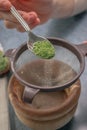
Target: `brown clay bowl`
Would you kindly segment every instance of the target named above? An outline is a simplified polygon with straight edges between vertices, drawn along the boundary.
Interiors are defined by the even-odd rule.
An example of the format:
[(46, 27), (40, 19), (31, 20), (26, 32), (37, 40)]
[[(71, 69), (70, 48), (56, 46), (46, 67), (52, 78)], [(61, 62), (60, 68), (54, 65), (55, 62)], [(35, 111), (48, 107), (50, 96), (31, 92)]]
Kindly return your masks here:
[(13, 74), (9, 82), (8, 89), (9, 98), (15, 112), (20, 121), (29, 127), (34, 130), (55, 130), (62, 127), (70, 121), (73, 117), (75, 113), (77, 107), (80, 94), (81, 89), (80, 80), (79, 80), (73, 84), (73, 85), (66, 89), (60, 91), (50, 92), (43, 92), (39, 91), (34, 98), (32, 102), (33, 103), (26, 103), (22, 100), (24, 88), (24, 86), (20, 84), (20, 82), (16, 79), (14, 75)]

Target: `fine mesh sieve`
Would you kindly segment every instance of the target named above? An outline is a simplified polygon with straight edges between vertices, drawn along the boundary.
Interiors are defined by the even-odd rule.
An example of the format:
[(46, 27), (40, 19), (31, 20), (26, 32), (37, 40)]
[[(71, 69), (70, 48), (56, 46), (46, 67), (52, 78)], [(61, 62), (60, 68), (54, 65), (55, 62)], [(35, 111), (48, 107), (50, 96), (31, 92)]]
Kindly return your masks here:
[[(32, 95), (33, 91), (34, 88), (35, 92), (35, 95), (39, 90), (48, 91), (55, 91), (55, 89), (61, 90), (66, 88), (73, 84), (80, 76), (84, 69), (84, 63), (85, 61), (84, 56), (80, 49), (79, 50), (80, 46), (78, 47), (75, 45), (73, 45), (61, 39), (49, 38), (49, 39), (54, 46), (55, 48), (55, 56), (51, 59), (42, 59), (36, 56), (31, 52), (28, 49), (26, 43), (22, 45), (19, 49), (18, 48), (13, 56), (11, 63), (12, 69), (17, 79), (25, 86), (27, 86), (25, 90), (28, 93), (30, 91), (32, 91), (30, 95)], [(29, 90), (28, 89), (29, 87)]]
[[(27, 49), (26, 45), (22, 46), (22, 47), (15, 57), (14, 63), (13, 67), (16, 73), (16, 75), (25, 85), (42, 89), (50, 89), (55, 87), (60, 88), (60, 86), (63, 86), (74, 79), (81, 71), (81, 62), (82, 62), (80, 57), (76, 53), (74, 49), (74, 51), (66, 46), (67, 45), (63, 46), (63, 45), (59, 40), (55, 45), (54, 43), (55, 51), (55, 57), (51, 59), (47, 60), (45, 59), (41, 59), (37, 57), (31, 52)], [(65, 42), (64, 44), (66, 44)]]

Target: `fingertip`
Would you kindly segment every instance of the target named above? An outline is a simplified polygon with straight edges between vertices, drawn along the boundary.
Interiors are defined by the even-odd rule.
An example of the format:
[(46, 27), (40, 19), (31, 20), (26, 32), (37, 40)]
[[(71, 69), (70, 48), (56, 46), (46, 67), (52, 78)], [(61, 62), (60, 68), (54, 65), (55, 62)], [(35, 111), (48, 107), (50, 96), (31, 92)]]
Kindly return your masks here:
[(0, 5), (0, 9), (5, 10), (10, 10), (11, 6), (11, 3), (9, 1), (5, 1), (1, 4)]
[(29, 20), (28, 18), (29, 22), (31, 20), (32, 25), (34, 23), (36, 25), (40, 24), (40, 20), (38, 16), (35, 12), (30, 12), (29, 15)]
[(32, 29), (39, 25), (40, 23), (37, 21), (35, 22), (31, 24), (30, 25), (31, 30)]
[(32, 16), (38, 17), (37, 13), (33, 11), (29, 12), (29, 15), (34, 15)]
[(36, 20), (37, 25), (38, 24), (40, 24), (40, 19), (38, 17)]
[(12, 5), (10, 2), (8, 2), (7, 7), (7, 8), (9, 11)]

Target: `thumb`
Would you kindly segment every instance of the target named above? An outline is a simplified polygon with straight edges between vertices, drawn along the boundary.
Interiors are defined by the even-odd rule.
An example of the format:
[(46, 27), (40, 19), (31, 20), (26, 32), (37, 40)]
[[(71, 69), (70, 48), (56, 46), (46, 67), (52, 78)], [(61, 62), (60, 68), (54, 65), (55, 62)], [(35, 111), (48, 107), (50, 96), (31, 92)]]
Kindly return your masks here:
[(1, 11), (10, 10), (11, 4), (8, 0), (0, 0), (0, 9)]

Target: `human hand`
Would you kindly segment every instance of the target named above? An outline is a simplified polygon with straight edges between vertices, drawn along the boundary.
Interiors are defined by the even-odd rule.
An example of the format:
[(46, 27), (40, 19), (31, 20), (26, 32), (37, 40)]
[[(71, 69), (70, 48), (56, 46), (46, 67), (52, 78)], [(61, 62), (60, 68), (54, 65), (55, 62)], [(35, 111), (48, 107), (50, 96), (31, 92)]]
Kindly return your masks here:
[[(20, 31), (24, 31), (24, 30), (15, 18), (13, 17), (9, 11), (11, 6), (11, 2), (16, 8), (17, 9), (18, 9), (20, 13), (27, 22), (29, 24), (30, 28), (34, 28), (36, 25), (41, 24), (45, 22), (51, 18), (54, 12), (54, 8), (55, 8), (54, 4), (54, 0), (8, 0), (10, 1), (6, 0), (1, 0), (0, 3), (0, 18), (3, 19), (4, 19), (6, 27), (9, 28), (18, 28), (16, 29)], [(4, 2), (4, 6), (3, 4)]]
[[(40, 20), (40, 24), (41, 24), (47, 21), (51, 18), (63, 18), (71, 15), (73, 11), (75, 2), (75, 0), (9, 0), (16, 8), (17, 9), (22, 11), (29, 12), (33, 11), (36, 12), (37, 15)], [(26, 16), (27, 18), (27, 15)]]
[[(33, 28), (39, 24), (41, 24), (47, 21), (51, 18), (60, 18), (68, 16), (70, 16), (73, 10), (73, 5), (74, 5), (73, 1), (75, 0), (8, 0), (10, 1), (6, 0), (1, 0), (0, 5), (0, 17), (4, 19), (5, 21), (5, 25), (9, 28), (18, 28), (16, 29), (20, 31), (24, 31), (24, 30), (16, 19), (11, 15), (9, 11), (11, 6), (11, 3), (15, 6), (18, 11), (19, 9), (19, 12), (23, 17), (29, 25), (31, 29), (32, 28)], [(4, 6), (3, 4), (4, 2)]]
[(40, 20), (40, 23), (44, 23), (45, 22), (50, 18), (51, 18), (54, 13), (55, 7), (55, 3), (56, 5), (55, 1), (57, 0), (10, 0), (8, 1), (12, 1), (11, 2), (16, 8), (17, 9), (27, 12), (31, 12), (32, 11), (36, 12)]
[[(15, 28), (19, 31), (21, 32), (26, 31), (24, 29), (17, 20), (14, 16), (12, 16), (11, 12), (10, 14), (11, 2), (8, 0), (0, 0), (0, 19), (3, 19), (6, 26), (6, 27), (12, 29), (10, 28)], [(19, 12), (23, 17), (29, 25), (30, 28), (32, 29), (33, 28), (40, 23), (40, 22), (39, 18), (38, 18), (36, 13), (33, 11), (28, 12), (24, 11), (19, 11)], [(20, 9), (18, 6), (17, 9)], [(17, 6), (17, 3), (16, 4)]]

